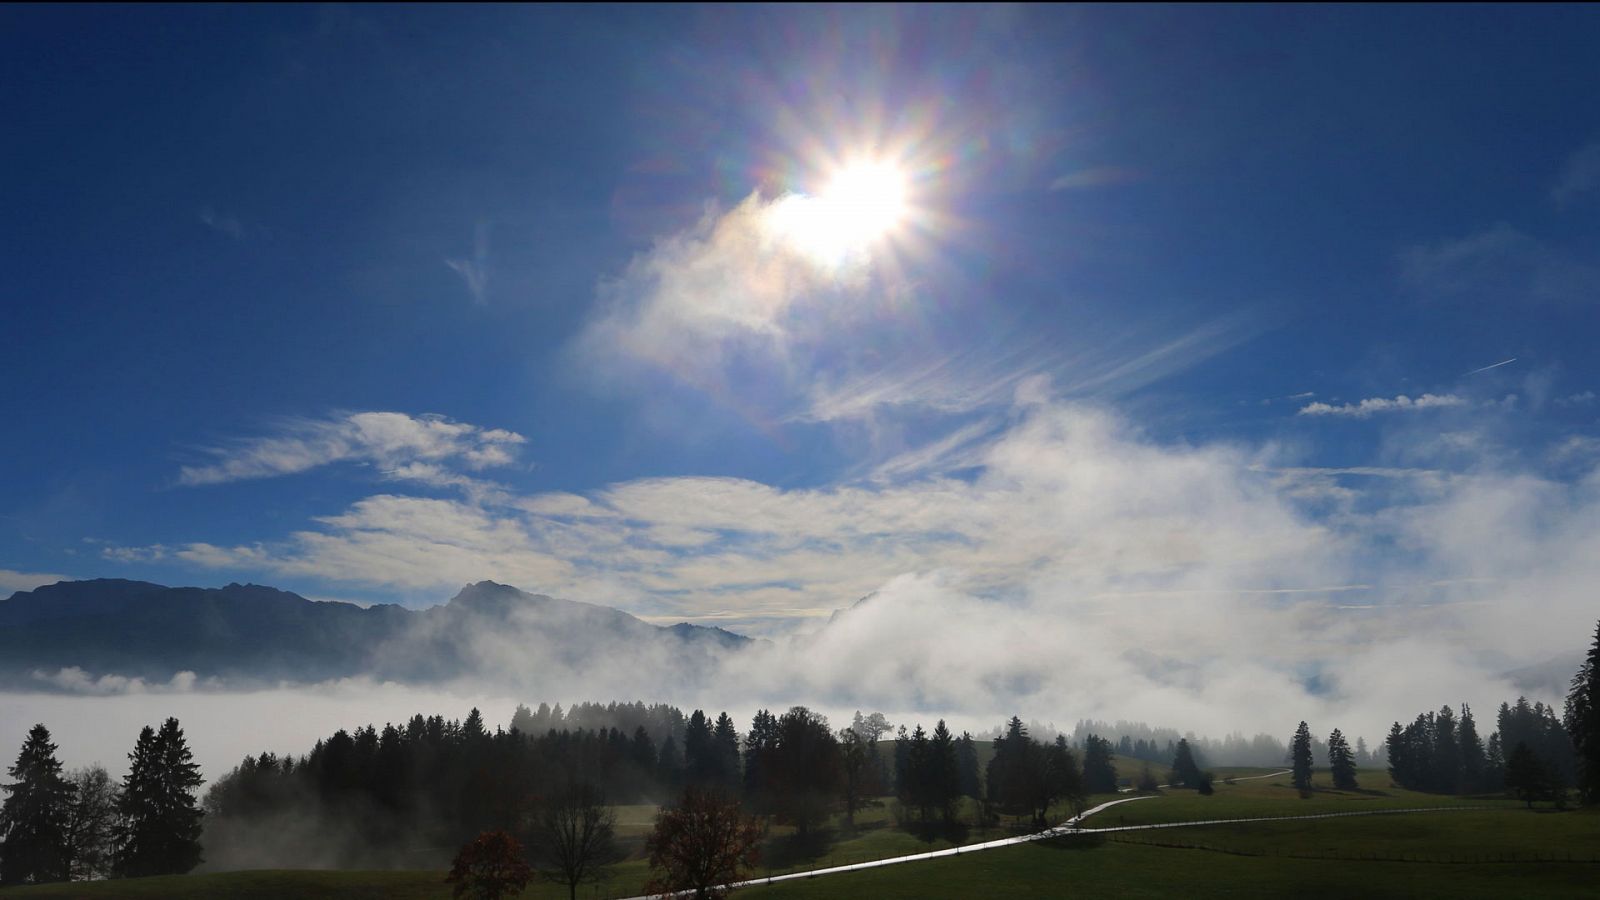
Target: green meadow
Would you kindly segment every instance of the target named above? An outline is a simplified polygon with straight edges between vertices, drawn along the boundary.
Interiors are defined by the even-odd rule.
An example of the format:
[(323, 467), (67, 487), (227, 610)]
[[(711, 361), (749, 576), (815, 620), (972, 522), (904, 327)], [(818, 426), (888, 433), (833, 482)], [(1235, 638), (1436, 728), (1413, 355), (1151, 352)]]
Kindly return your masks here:
[[(748, 888), (739, 893), (752, 898), (873, 897), (1027, 897), (1070, 892), (1122, 897), (1441, 896), (1463, 897), (1592, 896), (1600, 877), (1600, 810), (1557, 811), (1544, 804), (1534, 810), (1502, 797), (1454, 798), (1379, 787), (1381, 773), (1364, 771), (1362, 791), (1334, 791), (1321, 784), (1306, 798), (1287, 785), (1287, 775), (1217, 783), (1213, 797), (1176, 789), (1112, 808), (1086, 821), (1088, 828), (1240, 818), (1425, 808), (1431, 811), (1311, 820), (1203, 825), (1083, 835), (960, 856)], [(249, 871), (7, 889), (6, 898), (154, 898), (236, 900), (275, 898), (449, 898), (442, 871)], [(790, 828), (774, 827), (768, 836), (758, 877), (928, 851), (1015, 834), (1016, 822), (989, 829), (921, 830), (897, 824), (893, 802), (882, 801), (858, 813), (853, 829), (838, 819), (803, 842)], [(605, 883), (584, 887), (581, 897), (621, 897), (639, 893), (648, 875), (642, 845), (655, 813), (651, 806), (618, 807), (618, 834), (630, 857), (612, 869)], [(567, 896), (561, 885), (538, 883), (521, 896), (537, 900)], [(1274, 770), (1219, 771), (1219, 777), (1242, 779)]]

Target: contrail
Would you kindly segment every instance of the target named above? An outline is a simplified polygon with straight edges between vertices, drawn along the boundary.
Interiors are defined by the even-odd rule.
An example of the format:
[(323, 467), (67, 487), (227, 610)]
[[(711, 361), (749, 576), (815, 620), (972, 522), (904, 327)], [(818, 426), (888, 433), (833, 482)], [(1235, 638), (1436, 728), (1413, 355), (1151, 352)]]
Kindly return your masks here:
[(1477, 369), (1468, 372), (1463, 376), (1475, 374), (1479, 373), (1503, 366), (1511, 363), (1517, 361), (1517, 358), (1511, 358), (1506, 360), (1499, 362)]

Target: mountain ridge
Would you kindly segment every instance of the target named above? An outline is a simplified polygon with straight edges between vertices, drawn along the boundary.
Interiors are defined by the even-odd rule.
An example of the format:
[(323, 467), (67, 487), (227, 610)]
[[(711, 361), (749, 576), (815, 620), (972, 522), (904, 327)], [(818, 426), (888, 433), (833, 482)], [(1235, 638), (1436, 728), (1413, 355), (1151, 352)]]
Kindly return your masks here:
[(559, 599), (486, 580), (467, 585), (444, 603), (416, 610), (393, 604), (360, 605), (336, 600), (315, 600), (265, 585), (231, 583), (219, 588), (178, 587), (121, 579), (62, 581), (0, 599), (0, 682), (49, 688), (49, 674), (75, 668), (90, 674), (166, 681), (185, 671), (202, 678), (249, 684), (316, 681), (363, 676), (414, 683), (478, 676), (523, 649), (528, 663), (575, 666), (598, 652), (641, 652), (646, 649), (684, 658), (690, 668), (754, 642), (749, 637), (689, 623), (658, 627), (612, 607)]

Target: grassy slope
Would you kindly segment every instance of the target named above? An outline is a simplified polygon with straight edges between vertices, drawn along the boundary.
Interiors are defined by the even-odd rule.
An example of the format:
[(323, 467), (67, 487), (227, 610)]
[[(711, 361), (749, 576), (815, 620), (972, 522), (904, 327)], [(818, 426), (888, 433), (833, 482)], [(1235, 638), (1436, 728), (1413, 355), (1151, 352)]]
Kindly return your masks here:
[[(1530, 813), (1503, 799), (1463, 800), (1388, 789), (1355, 793), (1320, 790), (1304, 800), (1279, 777), (1219, 785), (1213, 798), (1182, 790), (1114, 808), (1088, 824), (1101, 825), (1404, 807), (1492, 805), (1498, 809), (1248, 825), (1208, 826), (1129, 833), (1090, 849), (1059, 845), (1033, 845), (743, 891), (749, 897), (832, 897), (864, 892), (884, 896), (1036, 896), (1053, 884), (1123, 896), (1364, 896), (1438, 894), (1471, 897), (1592, 895), (1600, 865), (1549, 863), (1442, 864), (1374, 862), (1358, 859), (1371, 854), (1467, 859), (1502, 853), (1590, 856), (1600, 852), (1600, 811)], [(82, 885), (58, 885), (0, 891), (3, 898), (216, 898), (238, 900), (273, 897), (448, 898), (441, 872), (274, 872), (227, 873)], [(853, 832), (839, 827), (804, 845), (786, 828), (774, 828), (764, 850), (766, 865), (757, 874), (803, 870), (948, 847), (953, 836), (971, 842), (1004, 835), (1003, 830), (921, 838), (893, 826), (889, 805), (861, 810)], [(637, 850), (597, 892), (591, 887), (579, 896), (621, 896), (638, 892), (647, 876)], [(651, 807), (619, 808), (619, 835), (635, 847), (654, 815)], [(563, 887), (543, 883), (521, 896), (541, 899), (567, 896)], [(1179, 849), (1127, 843), (1123, 840), (1191, 844), (1212, 849)], [(1342, 857), (1340, 863), (1284, 857), (1290, 853)], [(1272, 770), (1234, 770), (1225, 774), (1243, 776)]]

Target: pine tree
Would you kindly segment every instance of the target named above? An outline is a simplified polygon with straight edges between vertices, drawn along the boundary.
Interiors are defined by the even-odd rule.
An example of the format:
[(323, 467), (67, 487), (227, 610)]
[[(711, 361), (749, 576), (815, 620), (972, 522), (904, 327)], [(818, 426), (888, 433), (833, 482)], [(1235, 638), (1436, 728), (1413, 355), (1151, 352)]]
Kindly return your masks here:
[(976, 742), (970, 732), (963, 732), (962, 736), (956, 741), (958, 764), (961, 786), (961, 793), (976, 800), (981, 799), (982, 790)]
[(1355, 756), (1340, 729), (1334, 729), (1328, 740), (1329, 767), (1334, 788), (1340, 790), (1356, 790), (1358, 786), (1356, 775), (1356, 763)]
[(702, 710), (695, 709), (689, 718), (685, 729), (683, 747), (686, 785), (696, 787), (711, 786), (716, 780), (716, 764), (713, 757), (711, 724)]
[(1291, 741), (1291, 755), (1294, 786), (1303, 793), (1309, 792), (1312, 788), (1313, 763), (1311, 734), (1306, 722), (1302, 720)]
[(125, 779), (119, 807), (124, 817), (123, 844), (117, 858), (116, 871), (123, 876), (139, 876), (187, 873), (202, 861), (200, 842), (202, 812), (198, 807), (195, 793), (202, 780), (177, 719), (167, 718), (158, 733), (147, 725), (141, 732), (130, 758), (131, 768)]
[(1457, 729), (1457, 737), (1460, 750), (1460, 789), (1462, 793), (1475, 793), (1488, 789), (1485, 780), (1485, 770), (1487, 766), (1486, 752), (1476, 728), (1475, 720), (1468, 704), (1463, 703)]
[(1091, 734), (1086, 736), (1084, 746), (1083, 778), (1085, 790), (1090, 794), (1115, 792), (1117, 788), (1117, 775), (1113, 762), (1112, 745), (1109, 740)]
[(739, 748), (739, 737), (732, 719), (726, 712), (722, 712), (717, 719), (712, 734), (713, 756), (716, 761), (717, 779), (717, 787), (732, 794), (737, 791), (741, 778)]
[(1564, 724), (1577, 755), (1576, 779), (1580, 800), (1585, 805), (1600, 803), (1600, 623), (1597, 623), (1594, 641), (1584, 662), (1575, 676), (1565, 705)]
[(1051, 799), (1065, 802), (1073, 811), (1074, 815), (1081, 813), (1086, 806), (1087, 797), (1082, 774), (1075, 756), (1069, 747), (1064, 735), (1059, 734), (1048, 752), (1047, 763)]
[(1518, 742), (1507, 761), (1505, 781), (1506, 787), (1512, 791), (1518, 799), (1523, 799), (1531, 810), (1534, 801), (1548, 798), (1551, 792), (1549, 773), (1536, 755), (1525, 742)]
[(937, 724), (929, 742), (929, 768), (928, 777), (929, 799), (932, 805), (937, 808), (946, 823), (953, 822), (961, 793), (961, 776), (955, 740), (942, 718)]
[(1180, 739), (1175, 748), (1173, 766), (1173, 782), (1191, 788), (1199, 788), (1204, 780), (1203, 774), (1194, 759), (1192, 751), (1187, 739)]
[(15, 781), (2, 787), (8, 795), (0, 807), (0, 885), (65, 881), (70, 877), (67, 847), (67, 829), (72, 790), (61, 774), (61, 763), (54, 757), (57, 746), (50, 741), (50, 733), (43, 724), (36, 724), (28, 733), (15, 764), (7, 770), (7, 775)]

